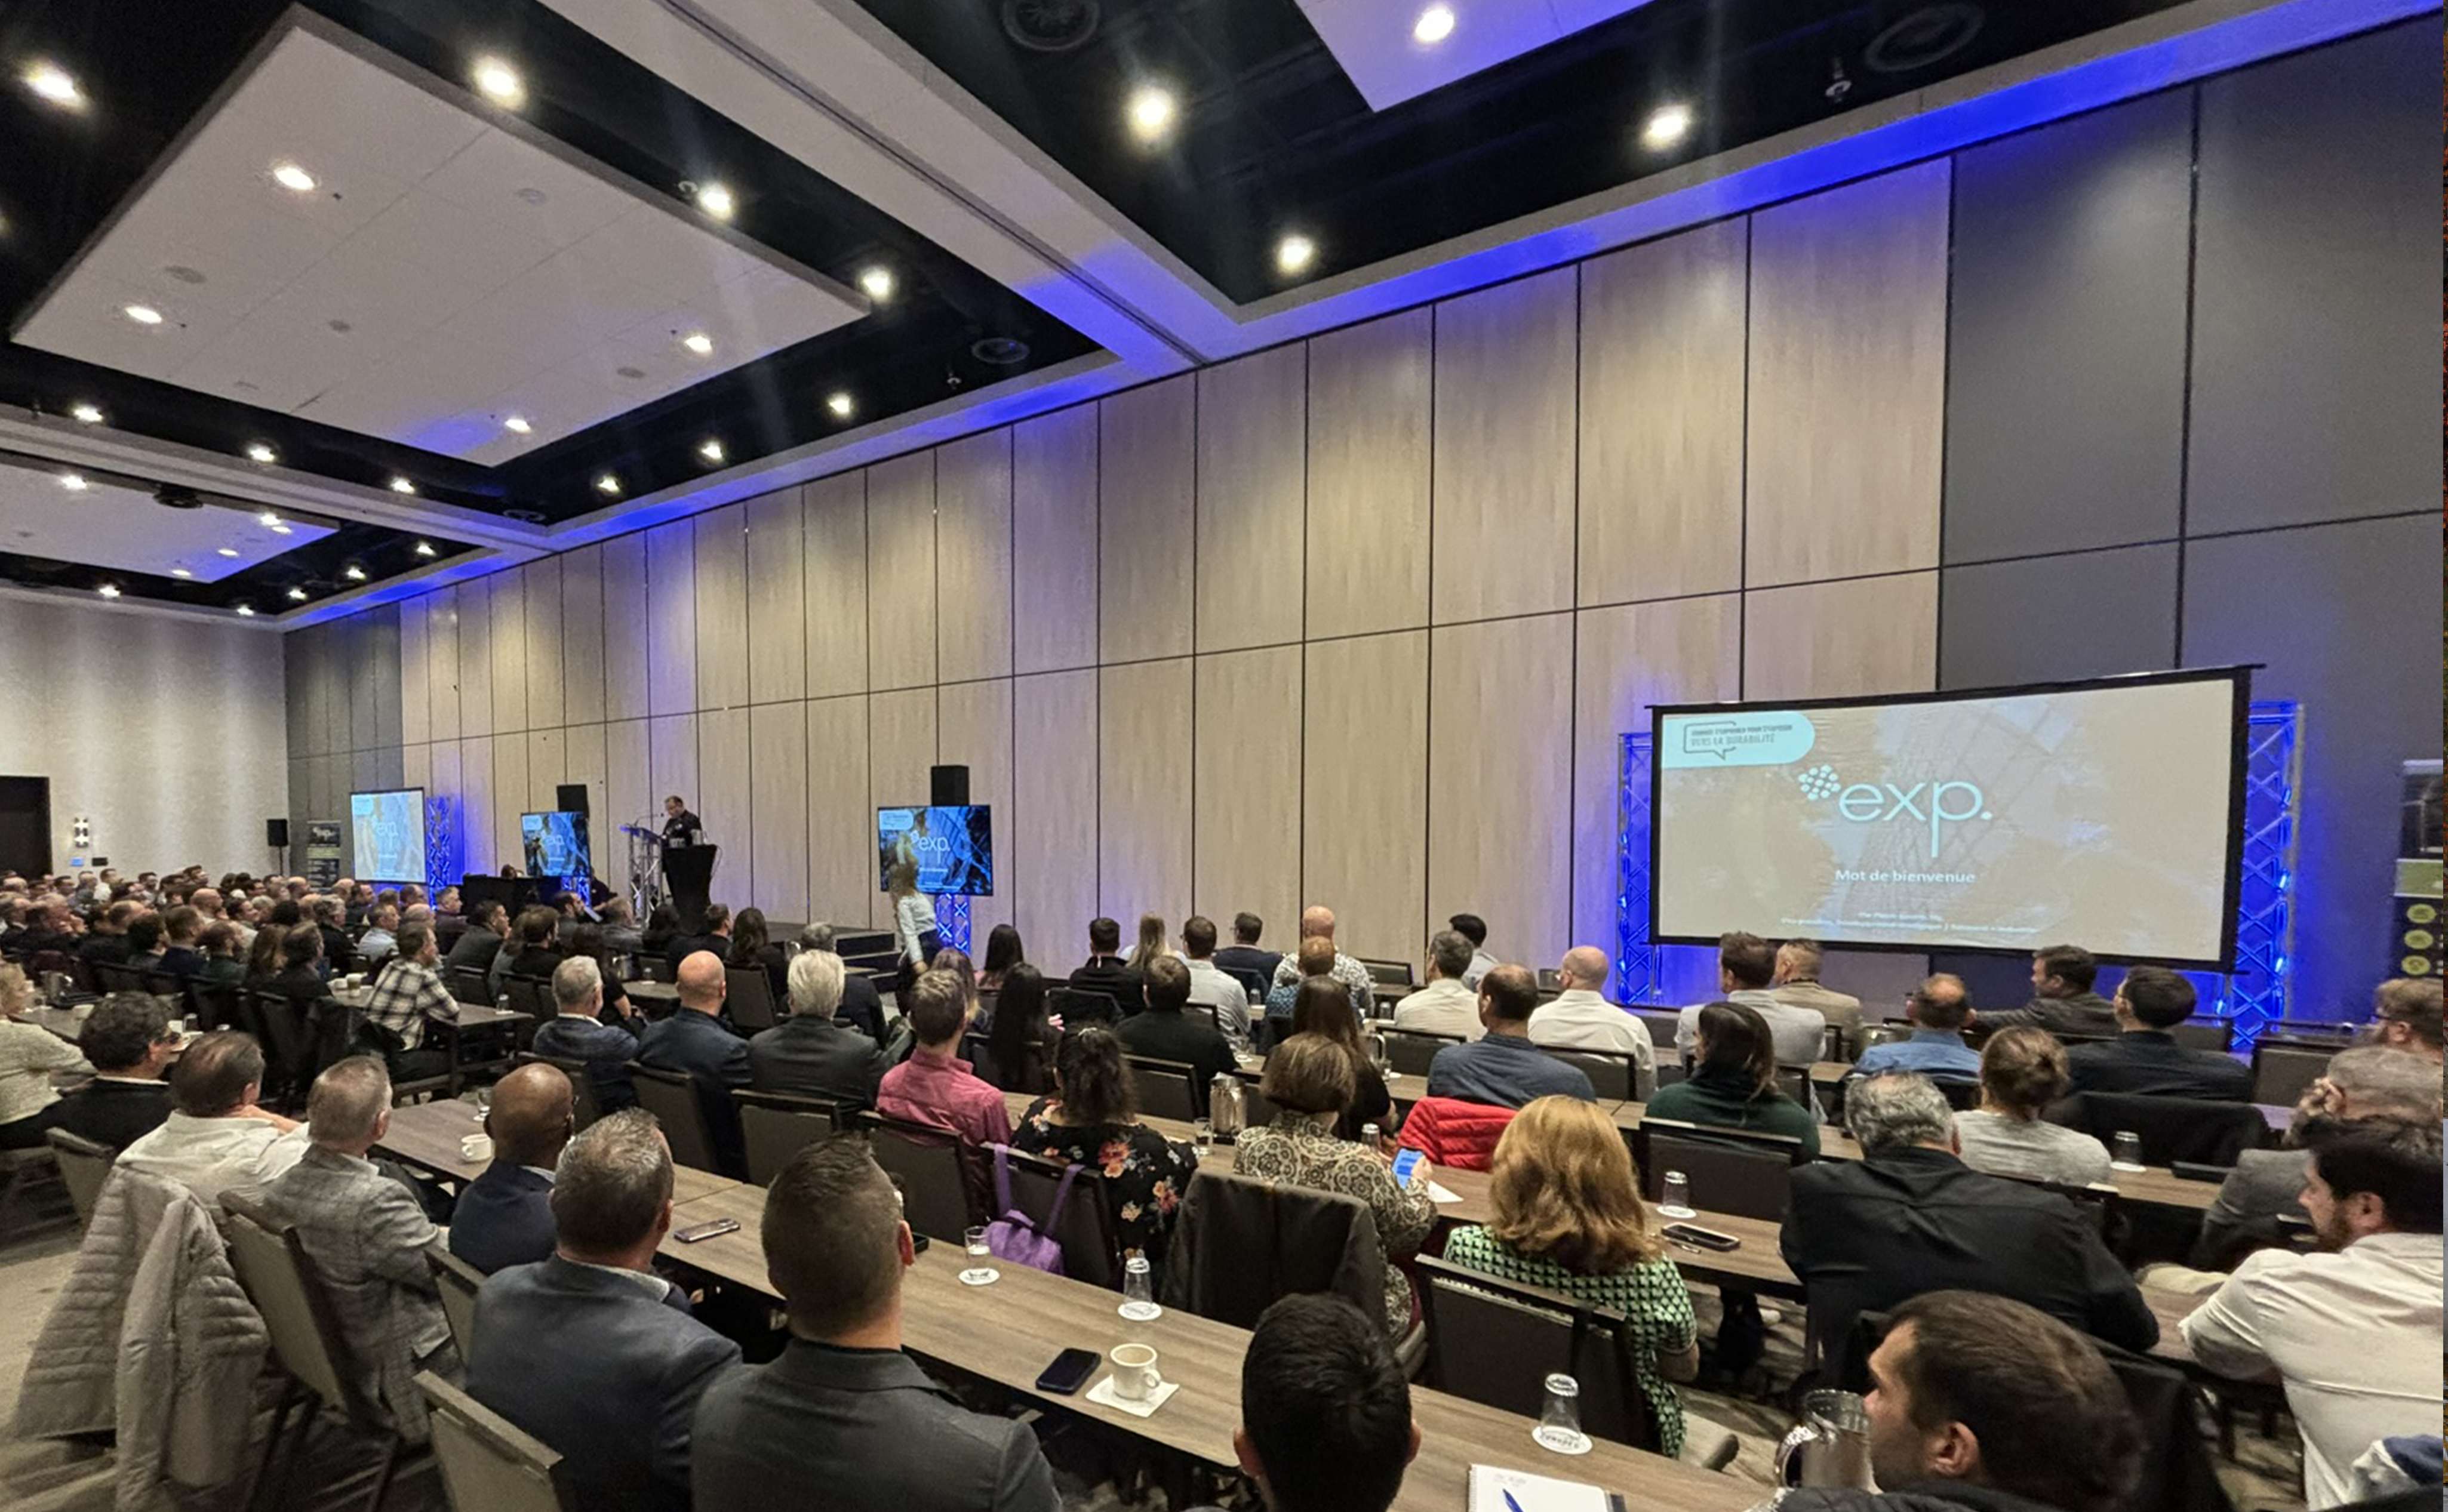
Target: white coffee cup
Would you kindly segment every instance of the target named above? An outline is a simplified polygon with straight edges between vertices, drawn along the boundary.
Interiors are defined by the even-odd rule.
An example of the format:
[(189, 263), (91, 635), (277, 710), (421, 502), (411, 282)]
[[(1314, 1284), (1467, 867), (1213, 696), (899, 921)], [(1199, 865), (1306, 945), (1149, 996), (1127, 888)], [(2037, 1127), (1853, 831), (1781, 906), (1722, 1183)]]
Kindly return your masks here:
[(473, 1162), (490, 1161), (494, 1152), (493, 1140), (489, 1135), (480, 1132), (463, 1136), (459, 1146), (464, 1159)]
[(1160, 1390), (1163, 1385), (1157, 1367), (1157, 1352), (1151, 1345), (1128, 1343), (1115, 1348), (1108, 1355), (1113, 1368), (1112, 1379), (1114, 1394), (1124, 1400), (1136, 1402), (1147, 1400)]

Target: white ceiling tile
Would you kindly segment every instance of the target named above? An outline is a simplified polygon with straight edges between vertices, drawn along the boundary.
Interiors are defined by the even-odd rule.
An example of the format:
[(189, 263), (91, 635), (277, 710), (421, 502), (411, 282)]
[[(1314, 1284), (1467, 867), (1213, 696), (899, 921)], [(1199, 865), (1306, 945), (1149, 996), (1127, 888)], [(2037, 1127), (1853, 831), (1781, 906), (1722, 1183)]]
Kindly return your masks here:
[(626, 397), (622, 410), (661, 396), (709, 376), (712, 363), (693, 357), (676, 343), (657, 334), (644, 340), (618, 337), (596, 345), (565, 366), (607, 392)]
[[(291, 30), (233, 100), (237, 107), (274, 123), (294, 124), (301, 137), (338, 156), (368, 160), (365, 164), (411, 183), (438, 170), (489, 126), (484, 120), (306, 30)], [(334, 123), (346, 124), (345, 132), (327, 129)]]
[(298, 411), (301, 416), (421, 446), (443, 426), (460, 417), (469, 407), (469, 395), (494, 393), (541, 371), (542, 365), (528, 356), (455, 342), (429, 332), (365, 371), (342, 382)]
[[(163, 178), (176, 181), (187, 207), (220, 219), (291, 218), (316, 227), (334, 243), (354, 233), (408, 191), (409, 183), (399, 177), (320, 149), (294, 125), (275, 125), (257, 116), (226, 109), (212, 119), (182, 148)], [(314, 189), (301, 193), (280, 186), (271, 178), (275, 167), (291, 163), (305, 169), (316, 181)]]
[(472, 295), (493, 291), (552, 254), (552, 244), (501, 220), (420, 192), (411, 192), (358, 234), (397, 256), (452, 279)]
[(294, 301), (261, 308), (247, 316), (172, 374), (174, 382), (289, 412), (399, 347), (418, 334), (413, 324), (358, 317), (346, 332), (333, 331), (323, 312)]
[(635, 196), (563, 161), (545, 150), (497, 128), (488, 129), (419, 186), (426, 192), (478, 213), (502, 216), (507, 221), (556, 246), (567, 246), (606, 226), (641, 204)]
[(570, 251), (581, 259), (607, 264), (624, 275), (662, 292), (670, 303), (681, 303), (709, 295), (716, 287), (759, 264), (763, 259), (661, 208), (640, 204), (609, 225), (577, 243)]
[[(168, 576), (174, 567), (185, 566), (198, 582), (212, 583), (331, 534), (326, 526), (289, 520), (290, 533), (282, 536), (262, 525), (253, 512), (209, 504), (199, 509), (174, 509), (156, 504), (147, 491), (94, 480), (81, 492), (69, 493), (60, 486), (56, 470), (0, 465), (0, 549), (113, 569)], [(236, 558), (221, 558), (217, 549), (226, 545), (241, 553)]]
[[(40, 308), (14, 338), (21, 343), (142, 375), (163, 379), (234, 324), (237, 317), (206, 308), (176, 292), (180, 286), (163, 278), (142, 281), (98, 275), (74, 278)], [(164, 315), (161, 325), (141, 325), (123, 313), (129, 304), (145, 304)]]
[(558, 365), (655, 313), (662, 301), (659, 294), (617, 278), (604, 279), (559, 257), (540, 264), (443, 324), (444, 333), (471, 344), (532, 352), (541, 365)]

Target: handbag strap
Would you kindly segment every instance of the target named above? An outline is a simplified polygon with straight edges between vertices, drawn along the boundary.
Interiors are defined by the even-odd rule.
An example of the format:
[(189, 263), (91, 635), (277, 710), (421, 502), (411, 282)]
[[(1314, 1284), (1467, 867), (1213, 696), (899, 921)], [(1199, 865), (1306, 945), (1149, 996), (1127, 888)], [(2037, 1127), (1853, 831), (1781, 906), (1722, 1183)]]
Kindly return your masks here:
[(1008, 1213), (1013, 1207), (1009, 1175), (1009, 1148), (1007, 1144), (998, 1143), (992, 1146), (994, 1153), (995, 1206), (998, 1213)]
[(1067, 1164), (1060, 1181), (1042, 1231), (1049, 1235), (1056, 1233), (1074, 1182), (1081, 1168), (1078, 1163)]

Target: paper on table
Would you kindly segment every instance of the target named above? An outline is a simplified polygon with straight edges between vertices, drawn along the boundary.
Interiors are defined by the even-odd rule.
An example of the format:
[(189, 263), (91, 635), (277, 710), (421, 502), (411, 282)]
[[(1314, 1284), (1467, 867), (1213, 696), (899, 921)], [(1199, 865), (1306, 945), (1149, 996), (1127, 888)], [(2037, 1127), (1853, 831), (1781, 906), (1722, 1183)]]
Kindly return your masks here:
[(1428, 1191), (1433, 1202), (1441, 1204), (1449, 1204), (1458, 1203), (1463, 1200), (1462, 1196), (1431, 1179), (1428, 1184)]
[(1622, 1499), (1588, 1483), (1569, 1482), (1481, 1464), (1471, 1464), (1469, 1482), (1469, 1512), (1622, 1512)]

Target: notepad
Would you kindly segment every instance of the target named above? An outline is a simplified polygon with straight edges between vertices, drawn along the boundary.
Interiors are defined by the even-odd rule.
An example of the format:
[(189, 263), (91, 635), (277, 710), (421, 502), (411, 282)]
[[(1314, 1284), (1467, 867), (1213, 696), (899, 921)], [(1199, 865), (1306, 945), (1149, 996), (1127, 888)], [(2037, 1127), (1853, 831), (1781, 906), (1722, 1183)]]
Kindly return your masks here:
[(1462, 1202), (1463, 1198), (1457, 1194), (1431, 1179), (1428, 1184), (1428, 1193), (1433, 1202), (1440, 1204), (1450, 1204)]
[(1474, 1463), (1469, 1471), (1468, 1512), (1626, 1512), (1622, 1497), (1587, 1483), (1563, 1481), (1508, 1468)]

